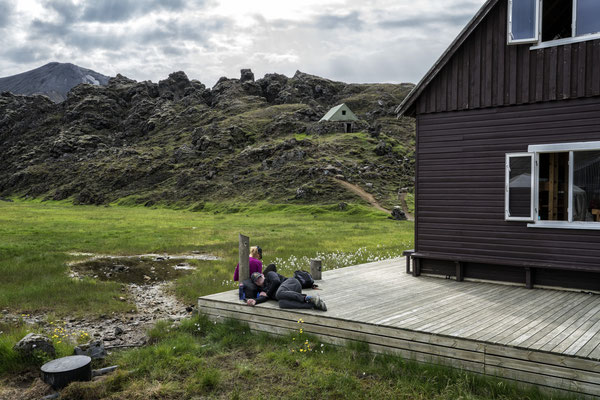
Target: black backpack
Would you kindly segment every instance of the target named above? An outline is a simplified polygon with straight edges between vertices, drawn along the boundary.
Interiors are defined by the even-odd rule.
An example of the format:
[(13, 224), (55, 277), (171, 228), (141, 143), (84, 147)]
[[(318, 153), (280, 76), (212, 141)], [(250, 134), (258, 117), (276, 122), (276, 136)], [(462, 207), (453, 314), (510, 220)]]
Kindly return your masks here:
[(302, 270), (296, 270), (294, 274), (294, 278), (296, 278), (300, 283), (303, 289), (304, 288), (313, 288), (314, 284), (314, 281), (310, 273), (306, 271)]

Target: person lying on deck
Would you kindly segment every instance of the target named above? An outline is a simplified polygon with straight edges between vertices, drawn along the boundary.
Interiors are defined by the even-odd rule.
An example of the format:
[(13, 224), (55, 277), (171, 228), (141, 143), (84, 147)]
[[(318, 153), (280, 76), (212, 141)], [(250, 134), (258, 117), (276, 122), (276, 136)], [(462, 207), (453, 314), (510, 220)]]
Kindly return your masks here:
[[(262, 248), (259, 246), (252, 246), (249, 251), (249, 273), (251, 274), (255, 272), (263, 273), (262, 254)], [(235, 281), (239, 281), (239, 262), (235, 268), (233, 280)]]
[(270, 299), (278, 301), (280, 308), (293, 309), (318, 309), (324, 311), (328, 311), (325, 302), (317, 295), (308, 295), (302, 294), (302, 288), (300, 282), (295, 278), (287, 278), (274, 271), (268, 271), (266, 279), (262, 273), (253, 273), (250, 278), (243, 282), (244, 287), (245, 301), (248, 306), (254, 306)]

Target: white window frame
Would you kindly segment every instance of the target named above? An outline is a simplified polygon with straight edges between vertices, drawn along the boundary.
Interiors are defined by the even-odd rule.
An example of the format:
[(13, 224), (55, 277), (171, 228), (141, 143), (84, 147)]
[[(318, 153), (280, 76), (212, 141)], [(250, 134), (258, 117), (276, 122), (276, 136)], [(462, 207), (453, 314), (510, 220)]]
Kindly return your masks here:
[(540, 12), (540, 0), (536, 0), (535, 5), (536, 8), (534, 13), (535, 17), (534, 37), (525, 39), (520, 39), (516, 40), (512, 38), (512, 10), (513, 0), (508, 0), (508, 15), (507, 22), (508, 26), (507, 33), (507, 38), (508, 44), (516, 44), (535, 43), (539, 43), (541, 35), (540, 34), (540, 19), (541, 21)]
[[(533, 168), (532, 174), (535, 178), (533, 190), (535, 194), (534, 218), (532, 223), (527, 224), (527, 227), (538, 228), (582, 229), (595, 230), (600, 230), (600, 222), (590, 221), (573, 221), (573, 194), (574, 156), (574, 152), (579, 151), (589, 151), (600, 150), (600, 141), (591, 141), (587, 142), (580, 142), (549, 144), (535, 145), (528, 145), (528, 153), (511, 153), (514, 154), (531, 154), (535, 160), (535, 164)], [(568, 221), (540, 221), (538, 208), (539, 202), (539, 154), (544, 153), (557, 153), (560, 152), (569, 152), (569, 171), (568, 194)], [(508, 208), (508, 197), (505, 198), (505, 208)]]
[[(528, 152), (522, 152), (518, 153), (507, 153), (505, 161), (505, 221), (535, 221), (537, 210), (535, 206), (537, 203), (537, 186), (536, 182), (537, 180), (536, 157), (534, 153)], [(511, 216), (509, 208), (510, 190), (510, 159), (518, 157), (531, 157), (531, 163), (530, 167), (531, 175), (531, 187), (530, 185), (531, 192), (530, 199), (530, 213), (529, 217), (519, 217)]]
[(600, 32), (587, 34), (577, 35), (577, 4), (578, 0), (572, 0), (572, 37), (543, 42), (541, 33), (542, 29), (543, 19), (542, 21), (543, 0), (538, 0), (536, 3), (536, 8), (535, 31), (537, 36), (535, 40), (531, 39), (511, 40), (512, 22), (512, 0), (508, 0), (508, 10), (507, 23), (508, 27), (507, 34), (507, 43), (510, 45), (516, 45), (529, 43), (533, 43), (529, 50), (534, 50), (568, 44), (576, 43), (600, 38)]

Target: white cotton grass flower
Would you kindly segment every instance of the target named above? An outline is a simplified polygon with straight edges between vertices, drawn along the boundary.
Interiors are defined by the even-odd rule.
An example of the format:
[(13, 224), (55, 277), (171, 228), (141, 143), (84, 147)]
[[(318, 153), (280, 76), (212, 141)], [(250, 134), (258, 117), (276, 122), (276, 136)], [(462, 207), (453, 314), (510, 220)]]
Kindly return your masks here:
[[(379, 245), (377, 247), (378, 250), (374, 252), (369, 251), (366, 247), (359, 248), (352, 252), (335, 251), (331, 252), (317, 252), (315, 256), (310, 258), (305, 256), (299, 258), (293, 254), (286, 259), (277, 257), (273, 262), (277, 265), (278, 270), (292, 272), (298, 269), (308, 269), (310, 265), (310, 260), (315, 258), (320, 259), (325, 270), (329, 270), (341, 268), (348, 266), (396, 258), (401, 256), (401, 251), (383, 251), (383, 246)], [(408, 247), (409, 243), (402, 243), (400, 248)]]

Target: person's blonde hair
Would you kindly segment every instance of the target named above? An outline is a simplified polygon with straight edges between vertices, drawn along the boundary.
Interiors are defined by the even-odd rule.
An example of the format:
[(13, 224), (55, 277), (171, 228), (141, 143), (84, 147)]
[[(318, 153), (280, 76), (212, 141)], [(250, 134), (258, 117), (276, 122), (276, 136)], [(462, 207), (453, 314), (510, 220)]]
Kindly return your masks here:
[(250, 256), (256, 259), (259, 259), (260, 257), (259, 251), (257, 246), (254, 246), (250, 247)]

